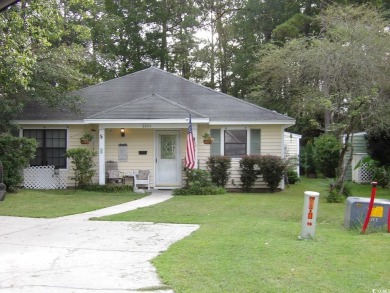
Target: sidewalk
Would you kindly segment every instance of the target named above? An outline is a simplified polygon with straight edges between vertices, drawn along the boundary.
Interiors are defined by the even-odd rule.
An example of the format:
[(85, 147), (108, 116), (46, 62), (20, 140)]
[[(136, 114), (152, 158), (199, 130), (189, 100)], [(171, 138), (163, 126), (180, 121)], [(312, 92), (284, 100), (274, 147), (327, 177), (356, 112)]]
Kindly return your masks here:
[(74, 219), (85, 220), (96, 217), (101, 217), (121, 213), (132, 210), (157, 204), (173, 198), (171, 190), (154, 190), (151, 195), (142, 198), (134, 201), (132, 201), (118, 205), (109, 207), (102, 209), (84, 213), (80, 214), (72, 215), (59, 218), (57, 219)]
[(8, 217), (0, 217), (0, 292), (60, 292), (81, 292), (173, 292), (170, 288), (162, 284), (153, 266), (150, 261), (168, 248), (173, 243), (189, 235), (198, 229), (198, 225), (163, 224), (149, 223), (94, 221), (88, 221), (89, 218), (119, 213), (159, 203), (171, 198), (171, 193), (167, 191), (156, 191), (151, 195), (135, 201), (87, 213), (51, 219), (39, 219)]

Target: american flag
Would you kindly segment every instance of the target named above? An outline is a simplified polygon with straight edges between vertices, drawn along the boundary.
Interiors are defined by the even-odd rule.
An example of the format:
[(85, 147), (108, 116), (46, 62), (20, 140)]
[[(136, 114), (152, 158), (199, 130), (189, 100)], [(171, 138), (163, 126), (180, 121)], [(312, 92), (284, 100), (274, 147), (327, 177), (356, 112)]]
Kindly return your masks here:
[(189, 118), (189, 123), (187, 136), (186, 145), (185, 168), (192, 169), (195, 167), (195, 149), (193, 133), (192, 129), (191, 114)]

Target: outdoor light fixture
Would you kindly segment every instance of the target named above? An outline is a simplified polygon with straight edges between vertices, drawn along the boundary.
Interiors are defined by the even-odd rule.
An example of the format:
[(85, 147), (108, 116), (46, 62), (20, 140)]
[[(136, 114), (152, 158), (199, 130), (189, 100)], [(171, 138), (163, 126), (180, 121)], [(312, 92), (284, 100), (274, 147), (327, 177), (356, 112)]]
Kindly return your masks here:
[(125, 129), (123, 128), (120, 129), (121, 137), (124, 137), (125, 135)]

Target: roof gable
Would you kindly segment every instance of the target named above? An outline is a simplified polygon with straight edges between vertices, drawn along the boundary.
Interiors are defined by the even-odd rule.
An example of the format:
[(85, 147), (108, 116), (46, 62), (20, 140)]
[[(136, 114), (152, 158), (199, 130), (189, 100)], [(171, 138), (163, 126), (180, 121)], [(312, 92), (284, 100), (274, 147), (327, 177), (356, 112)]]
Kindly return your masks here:
[(178, 118), (188, 118), (190, 112), (193, 117), (200, 118), (204, 118), (203, 115), (164, 98), (154, 93), (146, 97), (123, 104), (88, 117), (88, 118), (101, 119), (129, 119), (131, 116), (131, 119), (169, 119), (173, 117)]

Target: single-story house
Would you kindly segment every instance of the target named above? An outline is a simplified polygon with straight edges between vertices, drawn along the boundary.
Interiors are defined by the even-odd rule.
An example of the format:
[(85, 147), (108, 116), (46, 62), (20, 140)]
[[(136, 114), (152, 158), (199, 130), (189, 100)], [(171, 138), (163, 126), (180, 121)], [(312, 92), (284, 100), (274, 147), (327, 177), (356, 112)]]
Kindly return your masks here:
[[(232, 173), (228, 188), (233, 188), (239, 186), (238, 161), (245, 154), (269, 154), (285, 157), (284, 136), (284, 129), (294, 124), (295, 120), (286, 116), (219, 92), (154, 67), (140, 71), (78, 90), (74, 94), (83, 98), (78, 113), (65, 109), (52, 109), (36, 104), (28, 105), (16, 121), (20, 126), (20, 136), (37, 138), (39, 145), (36, 158), (30, 164), (36, 168), (35, 172), (41, 172), (45, 165), (55, 166), (49, 171), (55, 173), (62, 187), (74, 185), (72, 166), (64, 156), (65, 151), (70, 148), (85, 147), (97, 151), (96, 164), (96, 174), (93, 181), (102, 185), (106, 183), (106, 161), (116, 161), (119, 169), (126, 174), (135, 169), (150, 170), (151, 176), (151, 187), (157, 189), (177, 188), (183, 186), (184, 174), (183, 169), (186, 146), (186, 139), (190, 114), (192, 121), (192, 126), (196, 149), (196, 168), (206, 168), (205, 162), (210, 155), (224, 155), (232, 157)], [(79, 138), (86, 132), (92, 134), (93, 138), (90, 144), (82, 145)], [(215, 141), (211, 144), (203, 144), (202, 134), (210, 132)], [(256, 187), (265, 187), (264, 183), (259, 181)], [(28, 176), (36, 178), (36, 173)]]

